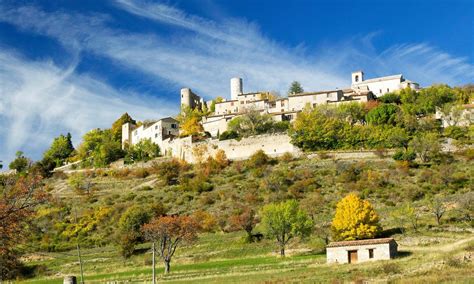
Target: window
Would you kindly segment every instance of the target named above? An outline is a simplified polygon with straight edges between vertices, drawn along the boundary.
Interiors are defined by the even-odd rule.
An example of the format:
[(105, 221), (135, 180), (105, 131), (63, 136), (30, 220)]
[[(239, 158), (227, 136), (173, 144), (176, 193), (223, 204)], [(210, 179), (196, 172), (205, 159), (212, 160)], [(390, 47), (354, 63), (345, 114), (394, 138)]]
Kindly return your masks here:
[(234, 102), (231, 102), (231, 106), (234, 106)]
[(158, 125), (155, 125), (155, 129), (158, 129)]
[(281, 101), (281, 105), (282, 107), (285, 106), (285, 102), (283, 101)]
[(240, 104), (244, 104), (244, 101), (240, 101)]
[(135, 137), (138, 133), (137, 131), (134, 131), (134, 132)]
[(389, 89), (390, 88), (387, 88), (387, 92), (390, 92)]
[(171, 124), (171, 128), (174, 129), (178, 128), (177, 127), (177, 124)]
[(355, 77), (355, 82), (358, 82), (359, 80), (359, 76), (357, 74)]
[(379, 93), (382, 93), (382, 89), (379, 89)]
[(156, 133), (155, 136), (155, 138), (158, 138), (158, 133)]
[(374, 257), (374, 249), (368, 249), (369, 255), (369, 259), (373, 259)]

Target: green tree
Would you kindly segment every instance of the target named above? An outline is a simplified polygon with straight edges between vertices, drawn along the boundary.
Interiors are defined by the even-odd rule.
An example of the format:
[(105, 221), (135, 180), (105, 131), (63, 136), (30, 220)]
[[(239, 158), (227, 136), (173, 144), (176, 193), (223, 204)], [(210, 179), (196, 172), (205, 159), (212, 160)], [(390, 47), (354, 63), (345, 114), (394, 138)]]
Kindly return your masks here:
[(121, 255), (127, 258), (130, 257), (133, 253), (135, 245), (143, 241), (142, 234), (140, 230), (143, 225), (150, 221), (152, 215), (147, 209), (137, 205), (129, 208), (123, 213), (119, 220), (118, 226), (120, 231), (119, 236), (119, 242), (121, 249)]
[(15, 159), (9, 164), (9, 168), (13, 170), (15, 170), (19, 173), (23, 173), (27, 171), (31, 165), (31, 160), (24, 156), (24, 153), (21, 151), (17, 151), (15, 155)]
[(426, 133), (422, 133), (414, 137), (410, 144), (411, 147), (416, 153), (423, 162), (428, 162), (439, 155), (441, 151), (441, 144), (439, 140), (439, 136), (437, 133), (430, 132)]
[(71, 138), (71, 134), (69, 132), (66, 136), (62, 135), (62, 134), (54, 139), (49, 149), (43, 154), (43, 159), (50, 159), (54, 161), (57, 167), (62, 166), (65, 161), (69, 158), (74, 151), (74, 149)]
[(290, 240), (298, 236), (303, 237), (309, 235), (313, 226), (313, 224), (311, 220), (305, 212), (299, 208), (297, 201), (293, 200), (289, 200), (281, 203), (272, 203), (264, 206), (261, 213), (263, 224), (268, 236), (276, 239), (279, 246), (281, 256), (285, 256), (285, 248)]
[(304, 91), (304, 90), (301, 85), (298, 81), (293, 81), (290, 86), (288, 92), (289, 95), (303, 93)]
[(369, 111), (366, 118), (368, 123), (375, 125), (380, 125), (384, 124), (395, 125), (398, 112), (399, 112), (399, 108), (395, 105), (391, 104), (383, 104)]
[(290, 134), (293, 144), (305, 150), (324, 150), (341, 148), (345, 140), (344, 135), (344, 129), (357, 129), (352, 127), (346, 122), (334, 115), (334, 111), (324, 106), (318, 106), (320, 107), (311, 108), (307, 107), (300, 113), (298, 115), (290, 130)]
[(82, 159), (84, 165), (87, 166), (104, 167), (114, 161), (123, 157), (124, 156), (124, 152), (121, 147), (122, 147), (121, 142), (114, 139), (111, 129), (100, 130), (102, 129), (94, 129), (84, 135), (83, 140), (81, 144), (78, 149), (78, 155), (79, 159)]
[(112, 124), (111, 132), (114, 140), (121, 143), (122, 139), (122, 125), (126, 123), (129, 123), (136, 124), (136, 122), (128, 113), (124, 113), (123, 115)]
[(144, 139), (140, 140), (137, 144), (129, 146), (126, 151), (125, 160), (130, 163), (141, 161), (147, 161), (154, 158), (158, 157), (160, 154), (160, 149), (158, 145), (153, 142), (149, 139)]
[(366, 112), (363, 104), (355, 102), (351, 102), (353, 103), (346, 103), (341, 105), (337, 108), (337, 112), (339, 116), (343, 119), (347, 121), (352, 125), (358, 123), (362, 124), (366, 122), (365, 121)]
[(336, 207), (336, 212), (331, 226), (335, 240), (353, 240), (373, 238), (381, 231), (381, 227), (379, 223), (379, 218), (369, 201), (360, 199), (356, 194), (351, 193), (339, 201)]
[(243, 114), (232, 119), (228, 124), (228, 131), (233, 131), (239, 134), (239, 136), (244, 137), (265, 133), (273, 130), (274, 122), (271, 116), (267, 114), (261, 114), (258, 110), (251, 109)]

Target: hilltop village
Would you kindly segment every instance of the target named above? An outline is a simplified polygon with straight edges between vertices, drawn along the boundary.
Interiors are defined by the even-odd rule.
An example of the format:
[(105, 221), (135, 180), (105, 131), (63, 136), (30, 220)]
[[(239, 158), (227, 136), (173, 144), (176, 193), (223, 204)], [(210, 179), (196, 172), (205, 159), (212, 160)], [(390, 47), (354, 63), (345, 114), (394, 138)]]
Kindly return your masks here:
[(138, 126), (128, 122), (122, 126), (122, 147), (124, 148), (128, 145), (134, 145), (144, 139), (149, 139), (160, 147), (163, 154), (179, 158), (191, 162), (195, 161), (192, 152), (195, 147), (205, 148), (204, 152), (211, 155), (220, 149), (231, 159), (247, 159), (254, 151), (263, 150), (267, 155), (278, 156), (288, 152), (294, 154), (300, 150), (291, 143), (287, 134), (247, 138), (242, 141), (219, 141), (219, 135), (228, 131), (228, 123), (233, 119), (250, 111), (270, 115), (275, 122), (287, 121), (293, 123), (298, 113), (308, 106), (313, 107), (320, 105), (337, 105), (357, 102), (364, 103), (382, 96), (388, 93), (407, 88), (414, 90), (420, 90), (419, 84), (406, 79), (401, 74), (369, 79), (365, 79), (363, 71), (352, 72), (352, 81), (351, 86), (346, 88), (322, 91), (291, 93), (287, 97), (277, 98), (270, 92), (244, 92), (242, 78), (231, 78), (230, 83), (230, 99), (225, 99), (206, 101), (189, 88), (183, 88), (180, 93), (181, 107), (193, 109), (213, 109), (208, 114), (202, 117), (201, 124), (209, 139), (196, 143), (189, 137), (180, 137), (180, 126), (177, 119), (169, 117)]

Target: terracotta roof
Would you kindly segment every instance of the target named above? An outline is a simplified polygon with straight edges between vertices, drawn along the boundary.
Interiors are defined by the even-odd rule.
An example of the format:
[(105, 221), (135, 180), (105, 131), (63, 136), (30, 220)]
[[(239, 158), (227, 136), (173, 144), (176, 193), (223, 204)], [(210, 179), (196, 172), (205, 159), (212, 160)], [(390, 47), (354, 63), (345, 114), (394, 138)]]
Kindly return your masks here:
[(332, 242), (327, 245), (327, 247), (335, 247), (354, 246), (363, 245), (382, 244), (389, 243), (395, 240), (392, 238), (379, 238), (377, 239), (370, 239), (360, 240), (348, 241)]

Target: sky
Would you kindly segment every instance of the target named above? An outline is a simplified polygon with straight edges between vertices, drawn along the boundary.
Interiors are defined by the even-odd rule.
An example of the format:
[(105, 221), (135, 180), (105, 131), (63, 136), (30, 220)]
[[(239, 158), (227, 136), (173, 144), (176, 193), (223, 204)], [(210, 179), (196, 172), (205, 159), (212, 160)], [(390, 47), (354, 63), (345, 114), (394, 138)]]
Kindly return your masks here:
[(6, 167), (19, 149), (35, 161), (39, 159), (55, 137), (70, 132), (76, 147), (87, 131), (96, 128), (107, 128), (125, 111), (137, 120), (152, 119), (175, 115), (179, 110), (179, 90), (187, 86), (207, 100), (217, 96), (230, 97), (230, 77), (243, 77), (245, 91), (275, 91), (285, 95), (291, 81), (298, 80), (306, 91), (313, 91), (349, 87), (351, 71), (363, 70), (367, 78), (403, 73), (406, 78), (426, 86), (436, 83), (444, 83), (454, 86), (474, 82), (474, 1), (468, 0), (351, 0), (297, 0), (289, 1), (267, 0), (176, 0), (158, 1), (136, 0), (64, 0), (46, 1), (0, 0), (0, 159)]

